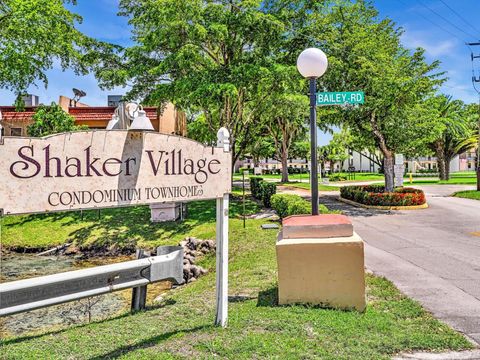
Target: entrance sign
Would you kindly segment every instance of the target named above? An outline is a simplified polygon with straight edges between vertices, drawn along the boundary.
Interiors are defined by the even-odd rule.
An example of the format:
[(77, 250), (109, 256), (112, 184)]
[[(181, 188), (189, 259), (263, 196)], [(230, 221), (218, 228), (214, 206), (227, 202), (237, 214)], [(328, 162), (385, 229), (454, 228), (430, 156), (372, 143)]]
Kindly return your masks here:
[(328, 105), (363, 104), (365, 97), (363, 91), (358, 91), (354, 92), (327, 92), (317, 93), (317, 105), (321, 106), (324, 105)]
[(231, 156), (228, 130), (222, 127), (217, 134), (217, 147), (208, 147), (187, 138), (150, 132), (138, 132), (122, 130), (97, 130), (58, 134), (42, 138), (0, 137), (0, 215), (111, 207), (216, 198), (216, 295), (217, 303), (215, 325), (226, 326), (228, 314), (228, 220), (229, 194), (231, 190)]
[(231, 154), (218, 147), (208, 147), (190, 139), (151, 132), (143, 133), (121, 130), (108, 131), (95, 130), (89, 131), (59, 134), (43, 138), (23, 138), (5, 137), (0, 145), (0, 177), (2, 181), (0, 188), (0, 210), (5, 214), (14, 214), (112, 207), (120, 206), (219, 198), (231, 191)]

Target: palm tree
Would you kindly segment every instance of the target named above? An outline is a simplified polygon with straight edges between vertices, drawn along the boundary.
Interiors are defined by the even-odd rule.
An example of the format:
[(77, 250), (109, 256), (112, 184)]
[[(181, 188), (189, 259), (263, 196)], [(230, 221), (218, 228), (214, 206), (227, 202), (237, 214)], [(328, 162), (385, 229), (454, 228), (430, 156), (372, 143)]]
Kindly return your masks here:
[(480, 191), (480, 126), (478, 126), (478, 130), (472, 128), (471, 136), (458, 143), (457, 148), (457, 153), (462, 153), (468, 151), (472, 149), (476, 149), (476, 158), (475, 165), (476, 163), (477, 181), (477, 191)]
[(436, 154), (440, 180), (449, 180), (450, 176), (450, 162), (456, 156), (475, 147), (469, 139), (473, 136), (472, 129), (472, 115), (465, 104), (460, 100), (452, 100), (451, 96), (440, 95), (433, 98), (433, 103), (437, 110), (440, 121), (444, 124), (444, 129), (440, 136), (430, 144), (430, 148)]

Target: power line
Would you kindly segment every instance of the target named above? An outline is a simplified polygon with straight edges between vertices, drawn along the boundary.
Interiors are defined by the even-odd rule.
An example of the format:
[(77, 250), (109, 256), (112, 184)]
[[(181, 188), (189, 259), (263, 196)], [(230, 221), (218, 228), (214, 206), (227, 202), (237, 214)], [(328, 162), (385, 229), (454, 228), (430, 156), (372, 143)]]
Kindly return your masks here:
[(458, 26), (449, 20), (439, 13), (423, 3), (423, 1), (419, 0), (418, 1), (419, 3), (428, 10), (442, 19), (447, 23), (449, 24), (461, 32), (467, 35), (469, 37), (476, 38), (478, 37), (469, 33), (468, 33)]
[[(441, 30), (447, 33), (461, 41), (463, 43), (467, 43), (467, 41), (449, 30), (441, 26), (427, 17), (421, 13), (419, 11), (415, 10), (416, 14), (424, 19)], [(405, 6), (407, 7), (410, 5), (406, 4), (403, 0), (397, 0), (400, 2)]]
[(451, 7), (443, 0), (438, 0), (443, 4), (450, 10), (459, 18), (472, 29), (477, 33), (478, 33), (480, 37), (480, 30), (479, 30), (469, 22), (461, 15), (455, 10)]

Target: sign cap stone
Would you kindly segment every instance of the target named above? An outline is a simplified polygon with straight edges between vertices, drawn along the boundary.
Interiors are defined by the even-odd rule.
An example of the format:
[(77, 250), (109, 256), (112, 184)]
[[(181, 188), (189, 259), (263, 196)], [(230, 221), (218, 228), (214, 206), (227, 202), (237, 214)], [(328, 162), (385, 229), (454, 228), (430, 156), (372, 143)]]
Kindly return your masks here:
[(295, 215), (285, 218), (282, 223), (283, 227), (282, 232), (282, 239), (303, 238), (320, 238), (343, 237), (349, 237), (353, 236), (353, 225), (347, 216), (336, 214), (325, 214), (321, 215)]

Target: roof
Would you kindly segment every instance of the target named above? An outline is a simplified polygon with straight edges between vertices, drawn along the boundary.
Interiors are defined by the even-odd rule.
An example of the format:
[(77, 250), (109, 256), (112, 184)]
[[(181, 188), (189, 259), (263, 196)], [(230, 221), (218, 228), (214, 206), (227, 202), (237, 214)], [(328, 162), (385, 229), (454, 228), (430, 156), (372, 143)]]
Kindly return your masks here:
[[(69, 114), (75, 118), (75, 121), (109, 121), (114, 113), (115, 109), (114, 107), (70, 107), (69, 110)], [(151, 120), (157, 118), (157, 107), (146, 107), (144, 109)]]
[[(110, 121), (115, 110), (115, 107), (69, 107), (69, 114), (73, 116), (76, 122), (93, 121)], [(11, 106), (0, 106), (0, 110), (2, 114), (2, 122), (19, 123), (30, 122), (34, 113), (35, 107), (26, 107), (24, 112), (15, 112), (15, 107)], [(144, 109), (148, 117), (152, 120), (158, 117), (156, 107), (145, 107)]]
[(15, 123), (20, 123), (31, 122), (33, 117), (34, 113), (33, 111), (24, 112), (6, 111), (0, 110), (2, 114), (1, 120), (2, 122)]

